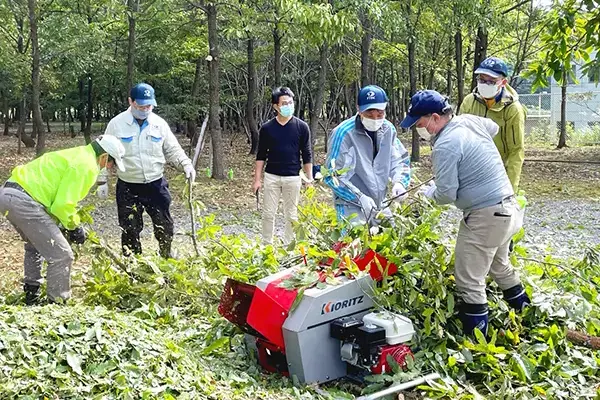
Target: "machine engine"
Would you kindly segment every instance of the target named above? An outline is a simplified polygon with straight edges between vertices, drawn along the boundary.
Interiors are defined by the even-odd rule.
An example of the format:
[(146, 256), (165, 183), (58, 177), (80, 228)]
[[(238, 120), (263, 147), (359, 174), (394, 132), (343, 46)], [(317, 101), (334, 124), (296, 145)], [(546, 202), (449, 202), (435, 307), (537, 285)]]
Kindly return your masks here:
[(401, 316), (395, 316), (373, 313), (365, 315), (362, 319), (354, 317), (342, 317), (332, 322), (330, 326), (330, 336), (340, 341), (340, 353), (341, 359), (350, 365), (349, 371), (354, 367), (376, 374), (388, 372), (391, 368), (388, 358), (389, 355), (400, 367), (405, 365), (407, 356), (412, 356), (412, 352), (408, 346), (402, 343), (408, 342), (414, 333), (411, 321)]

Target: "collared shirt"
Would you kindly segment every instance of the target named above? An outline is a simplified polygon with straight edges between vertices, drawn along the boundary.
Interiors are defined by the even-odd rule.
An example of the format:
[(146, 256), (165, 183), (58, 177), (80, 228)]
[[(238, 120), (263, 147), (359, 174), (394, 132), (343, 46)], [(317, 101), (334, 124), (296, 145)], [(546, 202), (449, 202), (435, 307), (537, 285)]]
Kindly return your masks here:
[(125, 171), (118, 171), (118, 178), (129, 183), (147, 183), (162, 178), (164, 171), (164, 166), (167, 161), (180, 169), (186, 165), (191, 165), (191, 161), (182, 148), (165, 120), (153, 113), (140, 125), (128, 109), (111, 120), (106, 129), (105, 134), (112, 135), (118, 137), (126, 150), (123, 159)]
[(432, 161), (436, 186), (433, 196), (434, 200), (441, 204), (454, 203), (457, 208), (464, 210), (478, 209), (497, 204), (514, 193), (499, 152), (494, 143), (493, 139), (499, 129), (498, 125), (489, 119), (470, 115), (460, 115), (453, 118), (434, 138), (433, 142)]

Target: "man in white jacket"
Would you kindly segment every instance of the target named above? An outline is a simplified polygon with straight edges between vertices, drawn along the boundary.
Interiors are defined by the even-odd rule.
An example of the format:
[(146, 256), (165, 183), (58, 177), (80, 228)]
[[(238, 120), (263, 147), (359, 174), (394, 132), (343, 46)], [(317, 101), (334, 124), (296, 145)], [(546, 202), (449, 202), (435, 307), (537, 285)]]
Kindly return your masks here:
[[(182, 148), (165, 120), (152, 112), (156, 102), (153, 88), (149, 84), (141, 83), (131, 88), (129, 100), (130, 107), (110, 121), (104, 134), (117, 136), (126, 150), (123, 160), (125, 171), (118, 171), (118, 179), (116, 187), (116, 195), (118, 210), (119, 224), (122, 229), (121, 237), (123, 253), (127, 255), (132, 253), (139, 254), (142, 250), (139, 236), (143, 228), (143, 215), (144, 209), (150, 216), (154, 226), (154, 234), (159, 243), (160, 255), (165, 258), (171, 257), (171, 247), (173, 235), (173, 220), (170, 213), (171, 196), (168, 187), (168, 183), (164, 177), (164, 166), (167, 161), (184, 170), (187, 179), (194, 181), (196, 174), (191, 161)], [(108, 182), (101, 182), (97, 194), (103, 199), (108, 196)]]

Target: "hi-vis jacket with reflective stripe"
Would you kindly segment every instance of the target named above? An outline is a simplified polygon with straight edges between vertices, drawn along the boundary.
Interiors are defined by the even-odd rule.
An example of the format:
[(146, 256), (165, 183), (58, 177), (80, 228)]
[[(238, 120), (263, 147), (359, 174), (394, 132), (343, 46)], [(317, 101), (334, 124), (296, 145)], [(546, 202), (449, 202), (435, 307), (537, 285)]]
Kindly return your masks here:
[(388, 183), (391, 178), (392, 183), (400, 182), (407, 188), (410, 182), (410, 163), (408, 153), (397, 137), (395, 128), (392, 123), (386, 120), (377, 133), (378, 154), (373, 159), (373, 141), (366, 132), (360, 120), (361, 116), (357, 115), (339, 124), (332, 132), (328, 142), (328, 151), (326, 163), (326, 168), (330, 170), (349, 170), (339, 176), (337, 186), (331, 176), (325, 177), (325, 182), (333, 189), (335, 205), (356, 204), (361, 194), (369, 195), (379, 207), (385, 197)]

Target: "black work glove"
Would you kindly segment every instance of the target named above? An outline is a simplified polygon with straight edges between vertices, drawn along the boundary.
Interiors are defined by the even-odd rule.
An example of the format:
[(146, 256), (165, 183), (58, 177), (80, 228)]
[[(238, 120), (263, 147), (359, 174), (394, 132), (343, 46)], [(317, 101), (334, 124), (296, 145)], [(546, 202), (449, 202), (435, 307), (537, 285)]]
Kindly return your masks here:
[(78, 227), (73, 230), (71, 230), (67, 231), (68, 235), (67, 234), (67, 239), (72, 243), (79, 244), (83, 244), (86, 240), (87, 239), (86, 234), (83, 228), (82, 227)]

